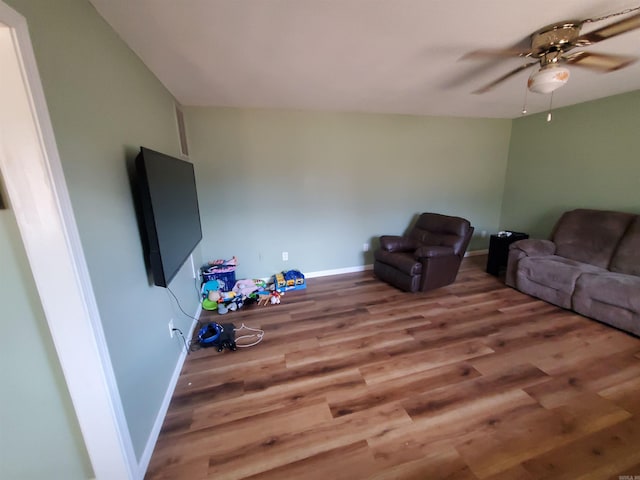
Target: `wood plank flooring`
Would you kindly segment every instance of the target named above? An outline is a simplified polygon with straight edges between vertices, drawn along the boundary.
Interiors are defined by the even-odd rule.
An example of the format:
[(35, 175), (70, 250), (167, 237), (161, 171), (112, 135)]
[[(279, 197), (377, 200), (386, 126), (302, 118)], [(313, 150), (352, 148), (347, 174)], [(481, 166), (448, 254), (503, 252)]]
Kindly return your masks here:
[(371, 271), (309, 280), (307, 290), (287, 293), (279, 306), (251, 306), (224, 316), (208, 313), (201, 319), (265, 329), (264, 341), (257, 346), (232, 352), (205, 348), (191, 354), (186, 361), (145, 478), (149, 480), (164, 479), (436, 479), (617, 479), (621, 475), (640, 475), (640, 339), (517, 292), (483, 271), (486, 256), (465, 259), (456, 284), (425, 294), (405, 294), (377, 280)]

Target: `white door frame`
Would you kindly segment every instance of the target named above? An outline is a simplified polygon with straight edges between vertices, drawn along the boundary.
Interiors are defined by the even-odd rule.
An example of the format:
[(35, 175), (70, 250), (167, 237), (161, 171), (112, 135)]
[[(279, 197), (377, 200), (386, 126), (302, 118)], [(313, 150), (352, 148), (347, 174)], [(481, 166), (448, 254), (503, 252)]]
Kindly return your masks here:
[(0, 0), (0, 172), (4, 179), (9, 207), (13, 209), (31, 269), (38, 272), (34, 277), (43, 308), (94, 472), (96, 479), (139, 479), (144, 474), (139, 469), (114, 375), (94, 294), (71, 205), (25, 18)]

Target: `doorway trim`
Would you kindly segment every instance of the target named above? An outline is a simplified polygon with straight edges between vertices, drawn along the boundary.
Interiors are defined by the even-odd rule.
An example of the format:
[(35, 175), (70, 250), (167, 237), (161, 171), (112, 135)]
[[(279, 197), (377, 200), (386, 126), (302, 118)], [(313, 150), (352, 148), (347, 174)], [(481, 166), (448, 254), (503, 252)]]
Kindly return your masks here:
[(24, 246), (34, 279), (95, 476), (99, 479), (136, 479), (141, 477), (115, 378), (90, 278), (59, 157), (54, 134), (25, 18), (0, 0), (0, 61), (3, 71), (0, 81), (0, 132), (0, 169), (5, 185), (8, 207), (13, 209)]

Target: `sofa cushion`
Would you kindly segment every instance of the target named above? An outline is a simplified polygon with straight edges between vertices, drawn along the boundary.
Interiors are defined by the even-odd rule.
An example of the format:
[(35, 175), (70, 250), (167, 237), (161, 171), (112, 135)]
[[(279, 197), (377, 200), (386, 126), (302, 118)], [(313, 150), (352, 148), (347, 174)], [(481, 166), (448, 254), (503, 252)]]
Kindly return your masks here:
[(640, 336), (640, 277), (611, 272), (598, 273), (600, 274), (585, 273), (578, 278), (573, 299), (573, 309), (577, 312), (604, 322)]
[(608, 268), (614, 252), (627, 228), (635, 216), (629, 213), (582, 209), (565, 212), (557, 224), (552, 238), (556, 246), (556, 254), (563, 257), (586, 263), (602, 268)]
[(637, 216), (628, 228), (617, 248), (610, 265), (610, 270), (614, 272), (640, 276), (640, 216)]
[(551, 255), (547, 257), (524, 257), (519, 261), (516, 283), (517, 288), (525, 293), (532, 295), (564, 308), (571, 308), (571, 298), (578, 277), (586, 272), (606, 272), (606, 270), (584, 263), (555, 255)]

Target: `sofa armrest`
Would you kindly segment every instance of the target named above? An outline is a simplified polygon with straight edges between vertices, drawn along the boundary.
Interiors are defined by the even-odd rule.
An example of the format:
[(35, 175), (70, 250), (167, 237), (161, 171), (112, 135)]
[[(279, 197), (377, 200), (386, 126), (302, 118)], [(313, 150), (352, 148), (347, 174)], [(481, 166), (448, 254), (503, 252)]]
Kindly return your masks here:
[(556, 250), (556, 246), (552, 241), (540, 239), (524, 239), (515, 242), (510, 245), (510, 250), (519, 250), (527, 256), (543, 256), (554, 255)]
[(505, 282), (509, 287), (517, 288), (517, 274), (519, 261), (525, 257), (541, 257), (555, 254), (556, 248), (555, 244), (549, 240), (535, 239), (525, 239), (514, 242), (510, 245), (509, 250), (508, 261)]
[(415, 240), (408, 237), (388, 235), (380, 236), (380, 245), (383, 250), (390, 252), (409, 251), (413, 251), (419, 247), (419, 243)]
[(414, 253), (414, 258), (418, 259), (439, 257), (450, 256), (454, 255), (454, 250), (452, 247), (444, 246), (424, 246), (417, 249)]

